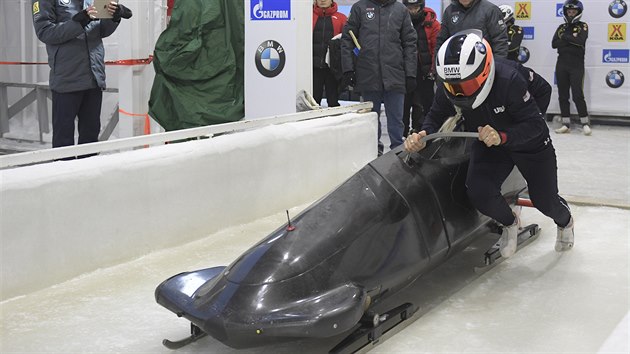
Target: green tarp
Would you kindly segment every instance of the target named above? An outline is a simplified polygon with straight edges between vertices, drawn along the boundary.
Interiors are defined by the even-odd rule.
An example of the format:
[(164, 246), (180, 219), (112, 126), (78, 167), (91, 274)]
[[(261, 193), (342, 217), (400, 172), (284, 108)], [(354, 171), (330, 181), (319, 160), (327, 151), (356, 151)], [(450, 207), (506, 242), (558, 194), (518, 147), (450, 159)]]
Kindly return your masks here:
[(244, 117), (244, 2), (233, 0), (176, 0), (169, 26), (160, 36), (155, 46), (154, 59), (155, 76), (149, 102), (149, 113), (162, 127), (168, 131), (236, 121)]

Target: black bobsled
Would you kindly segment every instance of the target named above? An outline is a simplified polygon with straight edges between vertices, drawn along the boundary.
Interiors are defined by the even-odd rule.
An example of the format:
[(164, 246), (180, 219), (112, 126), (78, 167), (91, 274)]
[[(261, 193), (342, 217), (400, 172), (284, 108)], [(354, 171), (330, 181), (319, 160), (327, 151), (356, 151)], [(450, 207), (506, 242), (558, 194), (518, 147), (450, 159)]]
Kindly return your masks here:
[[(469, 157), (466, 148), (471, 139), (435, 140), (419, 153), (407, 158), (401, 146), (371, 162), (331, 192), (248, 250), (230, 265), (182, 273), (165, 280), (155, 291), (156, 302), (192, 322), (193, 338), (205, 333), (236, 349), (304, 338), (326, 338), (356, 331), (366, 320), (370, 321), (374, 307), (402, 308), (400, 303), (387, 304), (388, 299), (468, 245), (478, 236), (486, 234), (496, 225), (472, 206), (466, 194), (465, 181)], [(516, 170), (503, 184), (503, 195), (513, 205), (527, 186), (524, 180)], [(178, 347), (177, 343), (166, 341), (168, 347)], [(376, 315), (374, 327), (380, 319)]]

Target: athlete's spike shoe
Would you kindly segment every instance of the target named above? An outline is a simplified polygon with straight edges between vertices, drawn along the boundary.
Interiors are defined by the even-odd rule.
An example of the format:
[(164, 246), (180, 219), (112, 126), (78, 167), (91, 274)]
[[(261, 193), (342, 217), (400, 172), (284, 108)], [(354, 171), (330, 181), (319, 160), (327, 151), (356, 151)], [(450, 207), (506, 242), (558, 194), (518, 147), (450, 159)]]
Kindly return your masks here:
[(569, 250), (573, 248), (574, 242), (574, 221), (572, 217), (571, 218), (568, 225), (563, 228), (561, 227), (557, 227), (557, 237), (555, 245), (555, 249), (557, 252), (561, 252)]
[(512, 256), (516, 252), (518, 239), (518, 217), (515, 217), (514, 224), (508, 226), (504, 226), (502, 232), (499, 242), (500, 253), (503, 258), (507, 258)]

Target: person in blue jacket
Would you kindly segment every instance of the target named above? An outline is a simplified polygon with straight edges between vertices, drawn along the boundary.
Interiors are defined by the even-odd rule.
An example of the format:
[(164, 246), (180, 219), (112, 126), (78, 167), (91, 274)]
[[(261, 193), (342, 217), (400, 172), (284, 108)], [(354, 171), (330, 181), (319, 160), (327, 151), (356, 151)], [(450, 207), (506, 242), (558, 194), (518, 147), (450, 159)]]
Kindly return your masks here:
[[(50, 69), (49, 86), (52, 92), (52, 114), (53, 132), (52, 147), (58, 147), (74, 145), (75, 118), (78, 117), (78, 144), (97, 142), (100, 130), (100, 115), (102, 100), (102, 91), (106, 88), (103, 38), (110, 36), (116, 29), (122, 18), (131, 18), (131, 10), (113, 0), (105, 9), (94, 9), (93, 0), (32, 0), (32, 15), (35, 32), (39, 40), (46, 44)], [(98, 20), (98, 11), (107, 11), (112, 18)]]
[[(566, 201), (558, 195), (556, 156), (547, 125), (533, 95), (528, 88), (546, 90), (545, 85), (536, 79), (529, 82), (510, 59), (494, 58), (492, 49), (479, 30), (466, 30), (457, 33), (448, 39), (440, 49), (436, 58), (436, 69), (439, 82), (435, 100), (420, 132), (412, 134), (403, 144), (407, 151), (415, 152), (424, 148), (426, 144), (420, 140), (423, 136), (437, 132), (445, 120), (451, 116), (462, 117), (464, 130), (478, 133), (478, 141), (472, 144), (466, 184), (470, 200), (479, 211), (504, 225), (500, 241), (500, 252), (503, 257), (509, 257), (516, 252), (518, 230), (518, 219), (500, 192), (502, 184), (516, 165), (527, 182), (529, 195), (534, 206), (540, 211), (554, 220), (558, 227), (555, 249), (559, 252), (571, 249), (574, 242), (573, 219)], [(539, 101), (542, 106), (549, 103), (548, 97)]]

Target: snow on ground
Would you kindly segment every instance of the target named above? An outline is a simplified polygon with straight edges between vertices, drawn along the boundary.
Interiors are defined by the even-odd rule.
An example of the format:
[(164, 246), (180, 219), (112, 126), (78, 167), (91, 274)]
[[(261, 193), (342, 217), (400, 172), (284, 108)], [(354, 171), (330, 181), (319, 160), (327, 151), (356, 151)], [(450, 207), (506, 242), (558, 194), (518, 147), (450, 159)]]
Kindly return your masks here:
[[(572, 251), (562, 254), (554, 252), (555, 224), (534, 209), (523, 209), (523, 223), (537, 223), (543, 228), (540, 237), (513, 257), (478, 277), (468, 267), (458, 269), (465, 281), (460, 284), (443, 284), (430, 290), (431, 280), (414, 288), (427, 293), (422, 310), (414, 322), (373, 349), (374, 353), (468, 352), (552, 352), (629, 353), (628, 323), (630, 270), (629, 265), (630, 209), (604, 206), (572, 206), (576, 224), (576, 245)], [(155, 303), (154, 290), (160, 282), (178, 272), (228, 264), (249, 247), (285, 221), (286, 215), (281, 213), (274, 216), (226, 229), (198, 241), (154, 253), (127, 263), (99, 270), (43, 290), (0, 303), (0, 353), (116, 353), (173, 353), (161, 345), (162, 338), (177, 339), (188, 335), (188, 323)], [(559, 159), (560, 194), (630, 204), (630, 128), (594, 126), (593, 136), (585, 137), (577, 132), (567, 135), (552, 135)], [(322, 352), (321, 343), (289, 344), (244, 351), (233, 350), (210, 338), (205, 338), (177, 353), (275, 353)], [(290, 212), (294, 215), (307, 205), (301, 205)]]

